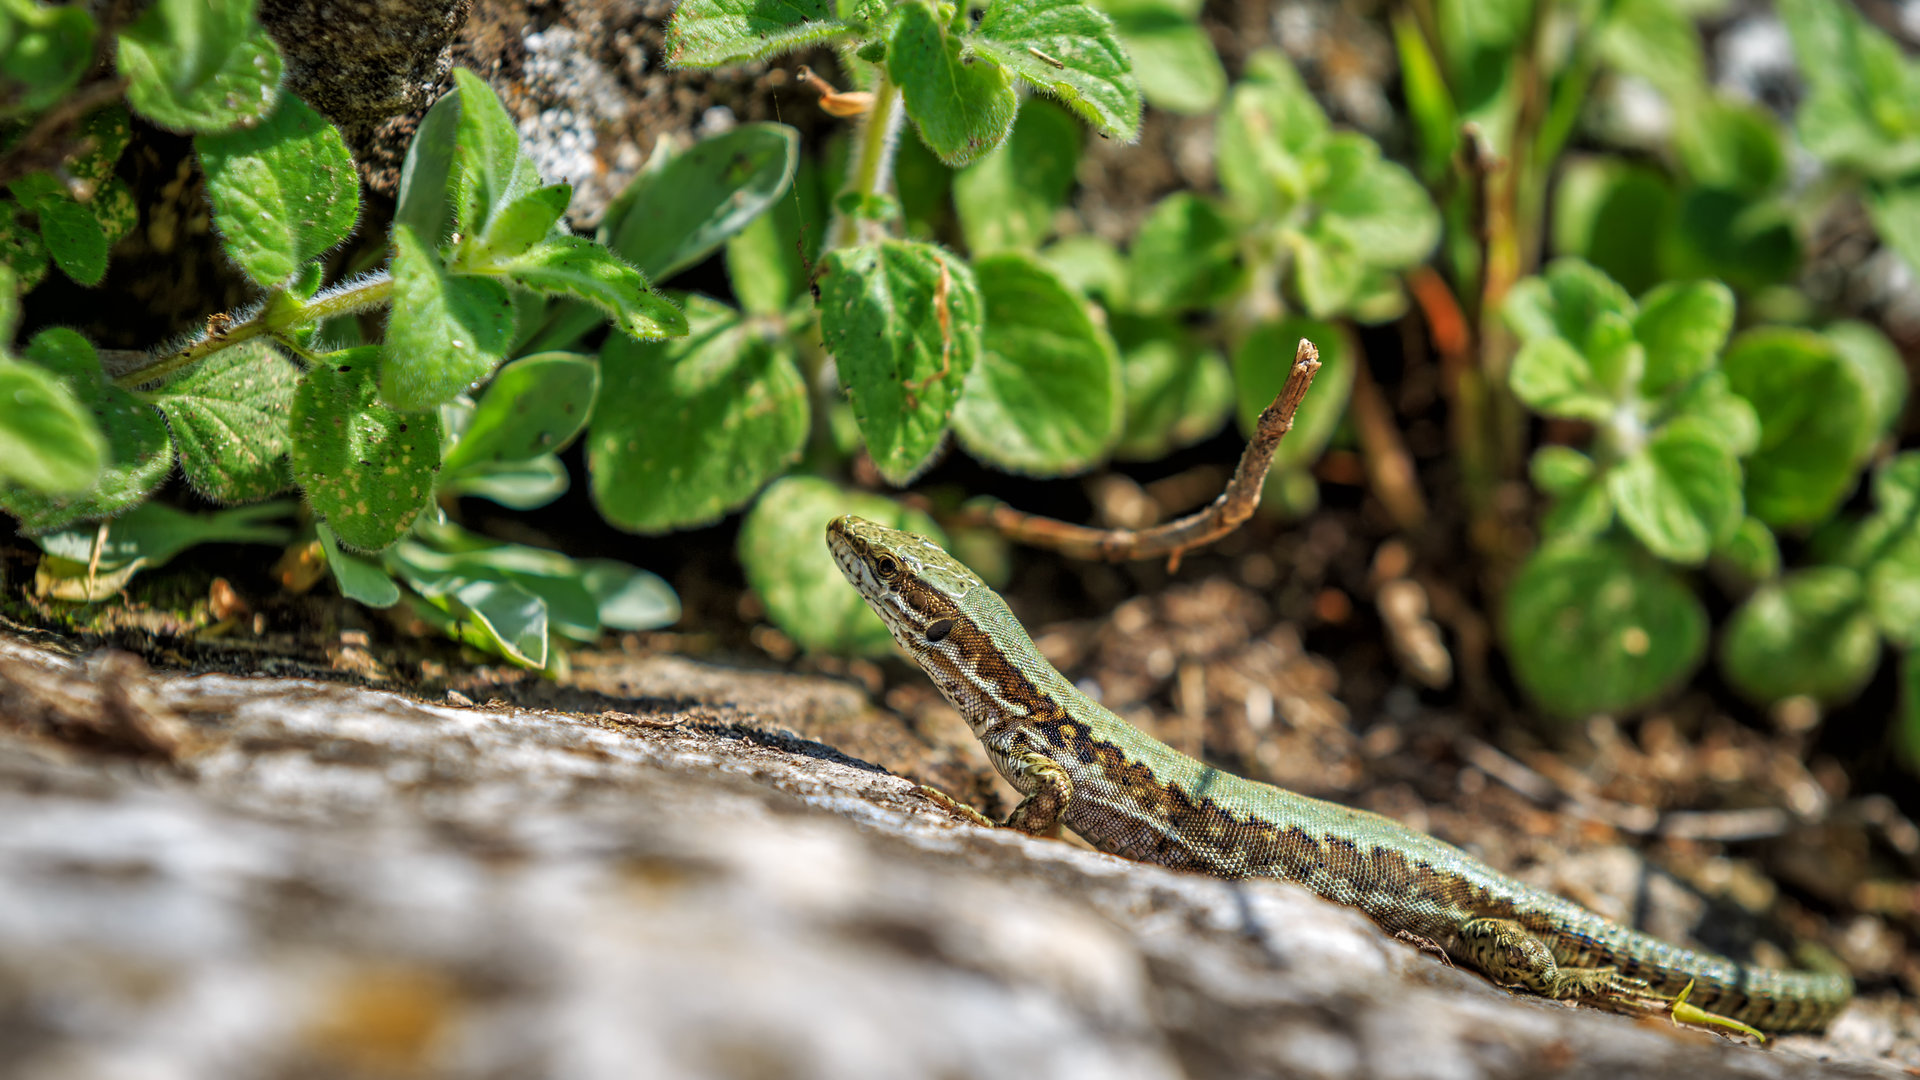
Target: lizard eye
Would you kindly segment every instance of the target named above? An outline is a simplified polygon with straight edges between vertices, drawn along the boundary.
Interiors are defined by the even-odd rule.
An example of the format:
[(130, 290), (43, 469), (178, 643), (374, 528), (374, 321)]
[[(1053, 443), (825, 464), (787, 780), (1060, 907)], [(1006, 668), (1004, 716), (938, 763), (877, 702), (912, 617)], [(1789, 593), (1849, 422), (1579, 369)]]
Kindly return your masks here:
[(950, 618), (941, 618), (933, 621), (926, 626), (923, 637), (930, 643), (937, 643), (945, 639), (954, 628), (955, 624), (954, 620)]
[(892, 556), (882, 555), (875, 560), (875, 572), (883, 579), (891, 579), (899, 574), (899, 564)]

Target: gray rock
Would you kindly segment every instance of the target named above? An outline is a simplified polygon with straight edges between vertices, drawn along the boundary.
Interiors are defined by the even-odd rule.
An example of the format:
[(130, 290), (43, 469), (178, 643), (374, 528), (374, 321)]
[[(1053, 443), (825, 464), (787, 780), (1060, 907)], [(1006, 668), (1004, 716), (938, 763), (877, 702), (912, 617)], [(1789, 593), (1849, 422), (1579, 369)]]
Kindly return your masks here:
[(1164, 871), (1058, 843), (952, 823), (902, 779), (831, 752), (791, 752), (675, 712), (587, 715), (506, 707), (452, 708), (334, 683), (147, 672), (135, 662), (74, 659), (0, 634), (0, 1036), (9, 1075), (22, 1078), (293, 1076), (892, 1078), (1457, 1077), (1864, 1077), (1900, 1075), (1881, 1062), (1832, 1060), (1834, 1042), (1795, 1038), (1768, 1052), (1670, 1026), (1509, 995), (1386, 937), (1359, 914), (1279, 883), (1236, 884)]

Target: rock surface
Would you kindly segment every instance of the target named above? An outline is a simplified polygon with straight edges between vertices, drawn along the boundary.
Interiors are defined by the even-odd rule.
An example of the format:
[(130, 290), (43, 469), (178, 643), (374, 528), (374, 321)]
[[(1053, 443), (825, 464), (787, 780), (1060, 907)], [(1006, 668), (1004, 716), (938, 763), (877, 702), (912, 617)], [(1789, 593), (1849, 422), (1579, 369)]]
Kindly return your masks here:
[(665, 665), (630, 713), (430, 706), (390, 693), (306, 680), (150, 673), (125, 657), (73, 657), (0, 634), (0, 1042), (13, 1077), (433, 1076), (965, 1078), (976, 1077), (1871, 1077), (1903, 1074), (1848, 1050), (1875, 1051), (1858, 1005), (1826, 1040), (1786, 1039), (1769, 1052), (1665, 1025), (1511, 996), (1386, 937), (1358, 914), (1278, 883), (1236, 884), (1164, 871), (1053, 842), (955, 824), (902, 779), (821, 745), (715, 724), (713, 708), (732, 708), (726, 670), (687, 665), (676, 697)]

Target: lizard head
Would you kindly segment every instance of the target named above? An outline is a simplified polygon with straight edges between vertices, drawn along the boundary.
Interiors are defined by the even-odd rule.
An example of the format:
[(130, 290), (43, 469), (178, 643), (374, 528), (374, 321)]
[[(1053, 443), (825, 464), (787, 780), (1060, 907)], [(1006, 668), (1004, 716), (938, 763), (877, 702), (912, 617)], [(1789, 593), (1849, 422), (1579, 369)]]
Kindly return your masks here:
[(827, 527), (827, 544), (843, 574), (882, 619), (902, 647), (916, 659), (951, 632), (961, 604), (973, 591), (986, 589), (978, 577), (925, 536), (889, 528), (849, 514), (835, 519)]

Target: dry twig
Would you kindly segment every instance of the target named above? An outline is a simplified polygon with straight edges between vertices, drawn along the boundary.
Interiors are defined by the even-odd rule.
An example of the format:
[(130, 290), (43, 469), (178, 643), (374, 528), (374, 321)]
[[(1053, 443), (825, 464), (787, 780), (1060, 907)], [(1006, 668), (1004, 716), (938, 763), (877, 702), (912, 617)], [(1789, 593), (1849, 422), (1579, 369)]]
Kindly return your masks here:
[(1295, 414), (1320, 366), (1316, 345), (1302, 338), (1288, 378), (1273, 402), (1264, 411), (1227, 488), (1208, 507), (1175, 521), (1142, 530), (1091, 528), (1019, 511), (1003, 503), (962, 511), (963, 523), (992, 527), (1008, 538), (1034, 546), (1050, 548), (1076, 558), (1117, 562), (1167, 556), (1169, 573), (1177, 568), (1183, 554), (1229, 533), (1249, 518), (1256, 508), (1278, 443), (1292, 427)]

